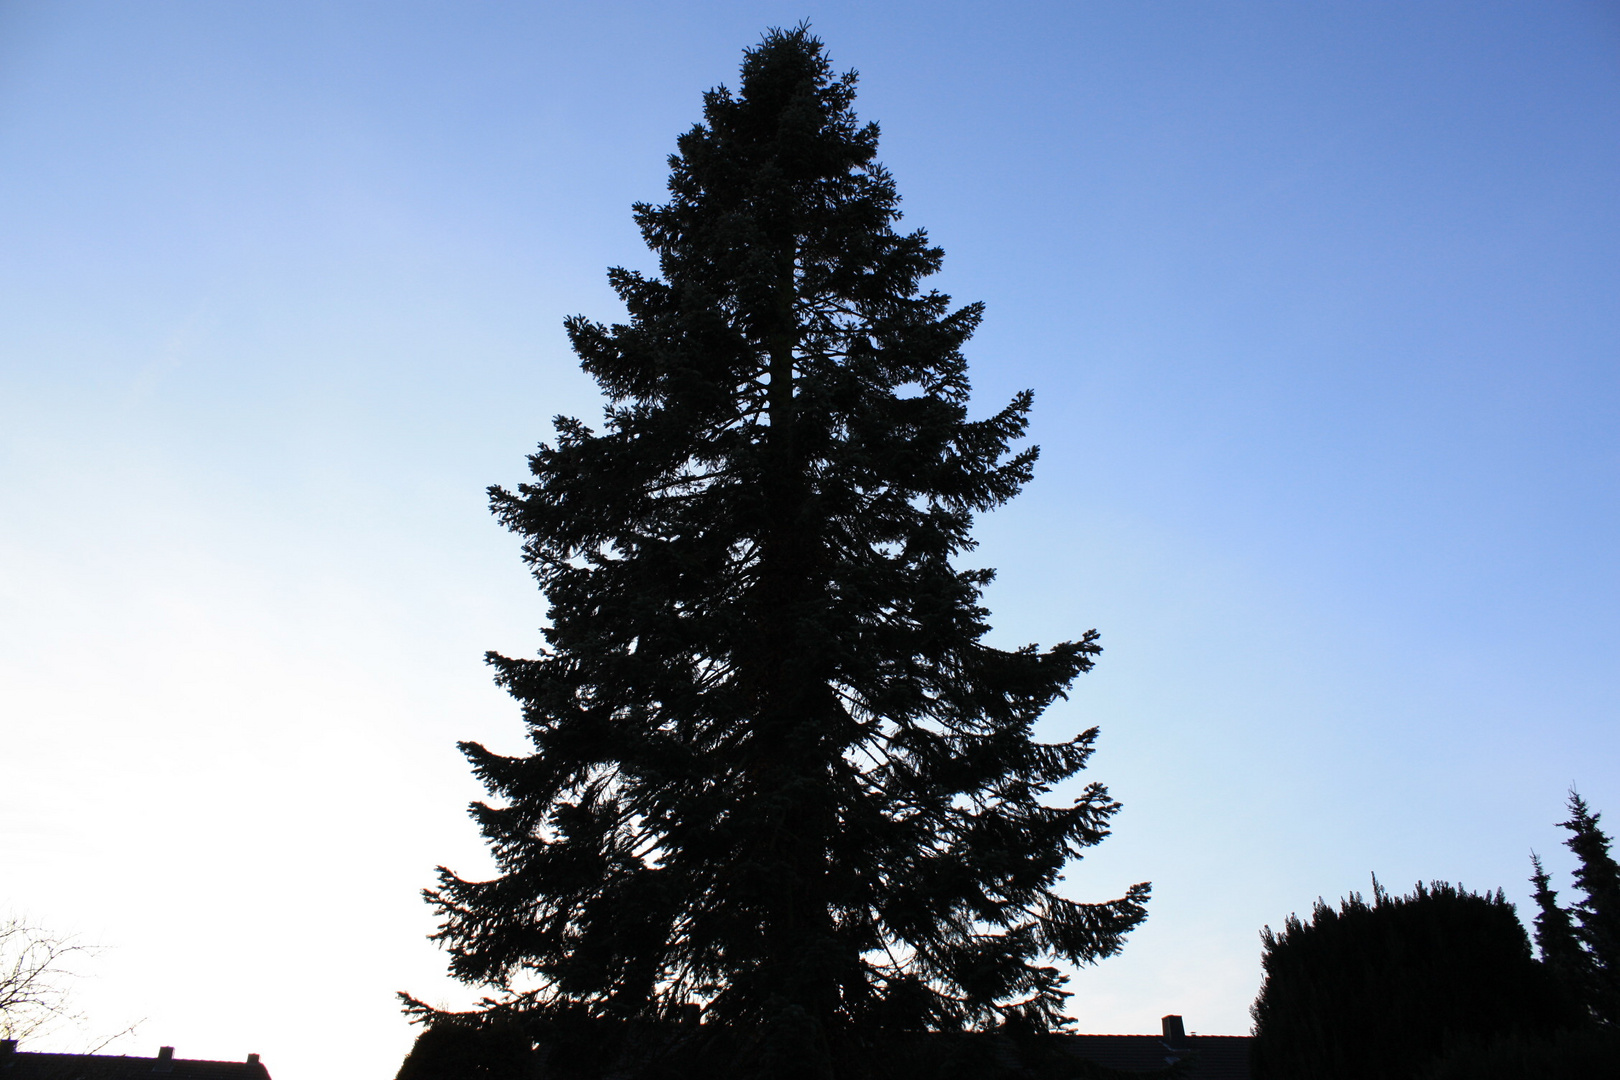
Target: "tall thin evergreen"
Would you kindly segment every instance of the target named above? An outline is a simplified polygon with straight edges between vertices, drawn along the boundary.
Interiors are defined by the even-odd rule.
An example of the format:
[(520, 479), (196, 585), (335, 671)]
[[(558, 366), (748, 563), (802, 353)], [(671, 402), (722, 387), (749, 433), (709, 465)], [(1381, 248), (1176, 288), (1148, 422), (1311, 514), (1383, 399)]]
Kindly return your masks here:
[(971, 420), (963, 347), (983, 313), (921, 286), (943, 258), (922, 231), (899, 233), (896, 185), (875, 157), (879, 130), (854, 116), (854, 74), (835, 75), (819, 41), (802, 28), (772, 32), (745, 54), (738, 93), (716, 88), (670, 158), (669, 202), (633, 210), (660, 273), (608, 272), (629, 319), (611, 326), (576, 317), (566, 323), (573, 347), (610, 402), (601, 431), (558, 417), (556, 441), (531, 457), (529, 483), (490, 491), (497, 518), (518, 534), (550, 608), (539, 658), (490, 657), (500, 683), (521, 702), (535, 753), (512, 757), (461, 744), (494, 801), (473, 808), (499, 869), (492, 881), (468, 881), (445, 869), (431, 891), (454, 974), (523, 1007), (621, 1019), (651, 1018), (696, 1001), (706, 1022), (766, 1032), (815, 1061), (848, 1033), (1058, 1025), (1065, 993), (1051, 957), (1084, 964), (1112, 954), (1145, 915), (1146, 883), (1107, 903), (1079, 903), (1055, 891), (1066, 864), (1106, 836), (1118, 804), (1095, 782), (1065, 803), (1051, 797), (1092, 755), (1095, 728), (1054, 744), (1034, 741), (1032, 725), (1099, 653), (1095, 631), (1048, 648), (992, 648), (981, 593), (993, 573), (952, 564), (972, 547), (972, 516), (1008, 501), (1030, 477), (1036, 450), (1009, 448), (1026, 431), (1029, 393), (985, 419)]
[(1589, 959), (1579, 940), (1570, 911), (1558, 905), (1556, 893), (1538, 855), (1532, 853), (1534, 901), (1539, 909), (1534, 921), (1534, 937), (1541, 961), (1555, 981), (1574, 1001), (1585, 1002), (1589, 997), (1590, 969)]
[(1581, 795), (1572, 790), (1569, 797), (1570, 819), (1560, 824), (1572, 834), (1565, 843), (1578, 858), (1578, 866), (1574, 874), (1575, 885), (1586, 895), (1572, 909), (1577, 936), (1586, 950), (1590, 985), (1590, 1005), (1597, 1018), (1609, 1024), (1620, 1024), (1620, 867), (1610, 852), (1611, 842), (1598, 823), (1601, 815), (1593, 814)]

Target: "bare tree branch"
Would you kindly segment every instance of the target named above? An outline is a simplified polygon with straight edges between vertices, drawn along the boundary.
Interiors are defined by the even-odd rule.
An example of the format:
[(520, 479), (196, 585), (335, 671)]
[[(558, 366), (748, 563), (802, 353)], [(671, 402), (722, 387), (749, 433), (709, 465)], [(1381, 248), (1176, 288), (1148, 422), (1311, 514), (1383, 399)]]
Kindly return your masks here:
[(9, 1039), (23, 1039), (58, 1021), (78, 1019), (69, 1008), (69, 987), (78, 974), (73, 970), (74, 961), (93, 951), (90, 947), (32, 925), (18, 917), (9, 917), (0, 922), (0, 1034)]
[[(0, 916), (0, 1038), (20, 1040), (64, 1028), (82, 1028), (86, 1018), (72, 1006), (72, 986), (83, 974), (79, 964), (100, 952), (101, 948), (42, 928), (22, 916)], [(92, 1038), (93, 1045), (83, 1052), (97, 1053), (118, 1040), (134, 1033), (139, 1021), (103, 1038)]]

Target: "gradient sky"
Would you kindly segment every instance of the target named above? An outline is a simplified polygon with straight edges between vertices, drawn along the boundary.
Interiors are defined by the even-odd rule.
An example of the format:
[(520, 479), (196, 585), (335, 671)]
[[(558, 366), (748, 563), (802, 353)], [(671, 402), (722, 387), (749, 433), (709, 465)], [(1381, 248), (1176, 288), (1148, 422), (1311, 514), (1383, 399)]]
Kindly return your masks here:
[(809, 19), (839, 66), (861, 71), (860, 114), (879, 121), (908, 216), (948, 252), (940, 287), (989, 311), (969, 354), (982, 413), (1032, 386), (1041, 463), (1026, 494), (979, 526), (998, 643), (1047, 642), (1098, 627), (1107, 653), (1045, 722), (1052, 736), (1102, 726), (1092, 770), (1125, 804), (1114, 835), (1070, 874), (1072, 896), (1100, 899), (1152, 879), (1152, 914), (1121, 955), (1077, 975), (1071, 1007), (1083, 1031), (1151, 1032), (1169, 1011), (1202, 1033), (1243, 1033), (1259, 978), (1259, 930), (1325, 897), (1438, 877), (1525, 901), (1532, 848), (1568, 883), (1558, 819), (1572, 782), (1620, 825), (1620, 499), (1620, 15), (1610, 3), (635, 3), (144, 3), (0, 2), (0, 904), (105, 947), (78, 991), (89, 1024), (51, 1049), (143, 1020), (122, 1052), (232, 1058), (259, 1051), (277, 1080), (392, 1075), (411, 1039), (392, 992), (457, 1003), (417, 892), (441, 861), (473, 875), (488, 865), (463, 805), (479, 794), (453, 742), (522, 748), (518, 710), (490, 683), (482, 652), (533, 653), (544, 608), (508, 536), (486, 514), (484, 486), (515, 483), (554, 413), (599, 414), (560, 330), (564, 315), (617, 316), (604, 268), (650, 265), (628, 207), (663, 196), (666, 154), (765, 27)]

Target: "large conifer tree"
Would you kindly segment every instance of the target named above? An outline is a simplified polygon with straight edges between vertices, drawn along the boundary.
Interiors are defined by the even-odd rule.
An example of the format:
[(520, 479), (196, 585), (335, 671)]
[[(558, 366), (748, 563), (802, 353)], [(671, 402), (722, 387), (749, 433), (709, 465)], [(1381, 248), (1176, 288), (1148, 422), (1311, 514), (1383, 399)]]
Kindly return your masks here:
[(1145, 914), (1146, 884), (1106, 903), (1078, 903), (1053, 891), (1067, 862), (1104, 837), (1118, 806), (1098, 783), (1058, 806), (1049, 793), (1085, 766), (1096, 730), (1054, 744), (1033, 741), (1032, 724), (1099, 652), (1095, 632), (1044, 650), (991, 648), (980, 594), (992, 574), (952, 565), (971, 546), (971, 517), (1009, 500), (1030, 477), (1035, 449), (1009, 450), (1026, 428), (1027, 392), (987, 419), (970, 420), (963, 346), (982, 314), (921, 286), (943, 257), (921, 231), (899, 233), (895, 183), (875, 158), (877, 127), (856, 122), (853, 74), (836, 76), (816, 39), (803, 28), (773, 32), (745, 55), (739, 91), (706, 94), (703, 121), (678, 140), (666, 205), (634, 208), (661, 273), (609, 272), (630, 319), (612, 327), (576, 317), (566, 324), (573, 347), (611, 402), (601, 431), (559, 417), (556, 441), (531, 457), (532, 480), (515, 491), (491, 489), (495, 514), (516, 533), (550, 606), (545, 648), (536, 660), (490, 656), (500, 682), (521, 702), (535, 753), (509, 757), (461, 744), (494, 799), (473, 809), (500, 868), (493, 881), (467, 881), (446, 870), (432, 891), (455, 976), (499, 988), (524, 1005), (609, 1018), (659, 1017), (679, 1003), (702, 1002), (706, 1021), (791, 1034), (813, 1049), (844, 1032), (1053, 1025), (1065, 996), (1050, 957), (1084, 963), (1112, 954)]

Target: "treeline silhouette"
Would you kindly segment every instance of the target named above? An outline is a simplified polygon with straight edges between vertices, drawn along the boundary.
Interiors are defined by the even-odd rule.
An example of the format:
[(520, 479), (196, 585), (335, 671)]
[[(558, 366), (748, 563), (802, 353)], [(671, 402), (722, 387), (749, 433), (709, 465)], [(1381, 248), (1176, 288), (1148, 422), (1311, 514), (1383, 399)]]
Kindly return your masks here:
[(1475, 894), (1443, 882), (1419, 883), (1410, 895), (1392, 896), (1374, 881), (1372, 901), (1353, 893), (1335, 908), (1319, 900), (1308, 921), (1291, 915), (1280, 932), (1263, 931), (1263, 985), (1252, 1010), (1255, 1026), (1252, 1061), (1256, 1080), (1566, 1080), (1620, 1076), (1620, 1030), (1616, 1026), (1616, 979), (1620, 974), (1620, 874), (1597, 816), (1572, 792), (1567, 844), (1578, 858), (1575, 883), (1583, 898), (1568, 908), (1560, 907), (1539, 858), (1532, 856), (1537, 905), (1535, 936), (1539, 958), (1532, 954), (1529, 935), (1502, 892)]

